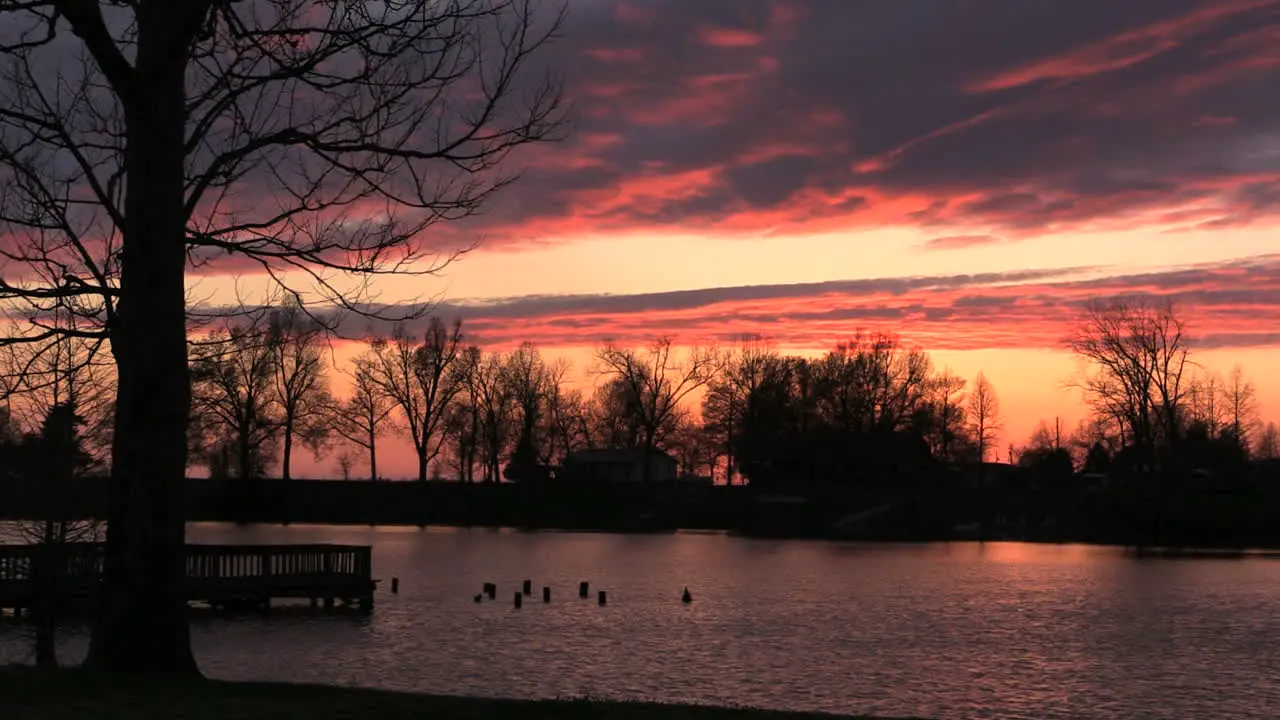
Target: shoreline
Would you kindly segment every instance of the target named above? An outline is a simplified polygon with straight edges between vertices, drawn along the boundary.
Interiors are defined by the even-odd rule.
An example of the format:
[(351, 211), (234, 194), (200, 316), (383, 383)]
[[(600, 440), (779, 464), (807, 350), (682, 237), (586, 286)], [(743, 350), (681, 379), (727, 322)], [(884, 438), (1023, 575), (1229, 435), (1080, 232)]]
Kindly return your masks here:
[(186, 521), (188, 525), (215, 525), (245, 527), (318, 528), (330, 527), (349, 528), (357, 527), (411, 529), (426, 532), (433, 530), (468, 530), (485, 531), (497, 534), (567, 534), (632, 536), (681, 535), (717, 536), (749, 540), (767, 540), (842, 543), (866, 545), (903, 545), (1012, 543), (1040, 545), (1077, 546), (1127, 551), (1141, 557), (1157, 557), (1199, 559), (1280, 559), (1280, 545), (1246, 545), (1242, 546), (1202, 544), (1140, 543), (1067, 538), (1053, 539), (1026, 537), (919, 537), (887, 536), (845, 537), (834, 534), (775, 534), (743, 532), (735, 529), (684, 527), (645, 530), (557, 527), (522, 527), (510, 525), (461, 524), (442, 522), (420, 524), (408, 522), (320, 521), (292, 521), (258, 520), (243, 522), (218, 519), (194, 519)]
[(760, 709), (636, 702), (608, 702), (589, 699), (552, 700), (527, 700), (420, 694), (337, 686), (158, 678), (120, 677), (77, 669), (43, 670), (18, 666), (0, 667), (0, 700), (6, 720), (78, 720), (89, 717), (99, 720), (132, 720), (139, 717), (179, 717), (191, 720), (234, 718), (245, 720), (297, 717), (309, 720), (349, 720), (356, 717), (389, 720), (430, 717), (436, 720), (507, 720), (516, 716), (524, 720), (762, 720), (894, 720), (886, 717), (790, 712)]
[[(1154, 548), (1192, 548), (1237, 552), (1243, 549), (1280, 549), (1280, 484), (1258, 493), (1175, 494), (1162, 499), (1057, 490), (998, 493), (943, 484), (888, 495), (862, 492), (854, 488), (816, 487), (785, 496), (749, 486), (536, 485), (294, 480), (261, 480), (250, 484), (196, 479), (184, 480), (184, 515), (188, 522), (511, 528), (516, 531), (560, 531), (619, 534), (675, 533), (678, 529), (725, 533), (748, 538), (901, 542), (1007, 541)], [(0, 488), (0, 515), (10, 519), (53, 517), (72, 520), (101, 517), (107, 505), (106, 484), (85, 479), (64, 495), (52, 496), (35, 485), (16, 483)]]

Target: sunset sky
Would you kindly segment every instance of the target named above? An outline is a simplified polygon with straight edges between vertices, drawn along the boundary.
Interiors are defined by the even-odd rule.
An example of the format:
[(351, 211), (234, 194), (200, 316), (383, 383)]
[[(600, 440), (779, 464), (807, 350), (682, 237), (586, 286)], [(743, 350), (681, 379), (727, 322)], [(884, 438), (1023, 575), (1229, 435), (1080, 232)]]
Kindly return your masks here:
[[(483, 237), (483, 245), (434, 281), (391, 281), (382, 287), (385, 299), (440, 294), (445, 314), (463, 316), (471, 340), (503, 349), (525, 339), (574, 359), (583, 375), (593, 346), (606, 336), (637, 345), (665, 333), (682, 342), (726, 341), (745, 332), (763, 334), (785, 350), (816, 354), (861, 328), (894, 332), (966, 378), (984, 370), (1002, 396), (1007, 442), (1023, 442), (1039, 419), (1082, 417), (1078, 393), (1065, 387), (1076, 368), (1062, 344), (1082, 300), (1135, 292), (1172, 297), (1182, 305), (1206, 365), (1225, 371), (1239, 361), (1257, 385), (1264, 416), (1280, 420), (1280, 4), (1273, 0), (733, 0), (571, 0), (563, 36), (543, 58), (563, 74), (573, 111), (568, 139), (516, 155), (525, 177), (495, 200), (483, 217), (447, 231), (445, 237)], [(412, 462), (399, 442), (384, 468), (393, 477), (412, 474)]]

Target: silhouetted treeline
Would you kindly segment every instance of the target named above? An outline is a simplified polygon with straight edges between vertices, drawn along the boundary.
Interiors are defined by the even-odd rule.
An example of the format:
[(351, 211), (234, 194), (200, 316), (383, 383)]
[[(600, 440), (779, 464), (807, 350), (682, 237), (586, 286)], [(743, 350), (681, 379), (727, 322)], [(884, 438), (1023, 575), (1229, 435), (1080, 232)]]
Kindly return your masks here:
[[(1254, 387), (1238, 366), (1224, 379), (1195, 363), (1181, 320), (1171, 306), (1134, 302), (1089, 305), (1068, 341), (1085, 368), (1074, 380), (1093, 413), (1073, 429), (1046, 422), (1023, 444), (1006, 441), (995, 386), (980, 372), (971, 382), (933, 364), (928, 354), (887, 334), (859, 333), (819, 357), (785, 355), (759, 339), (744, 339), (727, 348), (679, 348), (665, 338), (639, 350), (602, 344), (586, 374), (595, 381), (590, 393), (570, 387), (568, 363), (546, 359), (531, 343), (503, 353), (468, 345), (462, 324), (432, 317), (417, 336), (401, 326), (386, 337), (371, 337), (351, 361), (334, 367), (323, 329), (296, 306), (281, 307), (257, 322), (219, 328), (192, 343), (193, 414), (189, 435), (194, 455), (216, 480), (231, 480), (231, 506), (267, 502), (251, 490), (273, 473), (288, 481), (297, 449), (333, 457), (343, 479), (378, 478), (378, 457), (387, 436), (406, 438), (417, 459), (417, 480), (565, 485), (565, 493), (587, 493), (565, 470), (565, 458), (588, 448), (608, 448), (667, 453), (676, 461), (679, 479), (749, 486), (761, 498), (778, 493), (821, 499), (822, 512), (769, 508), (715, 515), (726, 528), (791, 534), (868, 533), (877, 536), (954, 536), (959, 525), (990, 536), (1116, 538), (1128, 532), (1245, 533), (1266, 512), (1278, 443), (1276, 426), (1259, 421)], [(573, 524), (622, 526), (599, 492), (573, 515)], [(521, 522), (540, 527), (557, 517), (543, 501), (552, 494), (521, 496), (529, 506)], [(473, 508), (433, 519), (453, 523), (500, 521), (508, 511), (479, 512)], [(92, 432), (80, 438), (87, 458), (109, 433), (99, 401)], [(280, 518), (295, 501), (276, 500)], [(510, 493), (486, 497), (507, 507)]]

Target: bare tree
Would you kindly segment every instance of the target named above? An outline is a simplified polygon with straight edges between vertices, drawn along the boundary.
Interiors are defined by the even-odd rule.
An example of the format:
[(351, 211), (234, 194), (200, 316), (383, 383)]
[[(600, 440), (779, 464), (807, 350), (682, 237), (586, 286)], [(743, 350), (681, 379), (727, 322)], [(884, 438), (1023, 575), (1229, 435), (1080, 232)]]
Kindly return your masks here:
[(968, 419), (972, 434), (976, 443), (980, 462), (985, 462), (989, 451), (994, 445), (996, 434), (1001, 428), (999, 401), (994, 388), (982, 372), (979, 372), (973, 383), (973, 387), (968, 400)]
[(1221, 389), (1222, 402), (1227, 420), (1227, 430), (1235, 442), (1246, 452), (1251, 450), (1251, 438), (1258, 423), (1256, 399), (1256, 389), (1252, 382), (1247, 379), (1241, 366), (1236, 364)]
[[(608, 343), (596, 353), (599, 374), (611, 380), (625, 402), (625, 406), (632, 415), (630, 419), (637, 434), (638, 446), (648, 454), (658, 447), (668, 429), (683, 410), (682, 404), (689, 395), (712, 380), (722, 365), (722, 359), (715, 349), (691, 348), (683, 360), (674, 355), (671, 338), (663, 337), (656, 341), (643, 354)], [(650, 462), (644, 464), (644, 480), (649, 480)]]
[(964, 397), (963, 392), (966, 385), (966, 381), (948, 369), (944, 369), (930, 379), (930, 395), (936, 421), (935, 436), (935, 452), (944, 460), (956, 460), (957, 452), (964, 435), (965, 423)]
[(299, 436), (306, 446), (318, 454), (322, 448), (330, 426), (329, 422), (331, 402), (328, 385), (327, 367), (322, 353), (325, 328), (312, 320), (296, 302), (291, 301), (269, 315), (268, 340), (272, 352), (273, 390), (280, 411), (281, 457), (281, 476), (283, 480), (291, 480), (291, 462), (294, 439)]
[(1107, 303), (1091, 303), (1068, 344), (1072, 351), (1087, 363), (1088, 369), (1080, 382), (1086, 398), (1097, 413), (1118, 418), (1127, 429), (1127, 435), (1137, 451), (1143, 469), (1150, 470), (1158, 449), (1168, 448), (1178, 439), (1190, 382), (1190, 353), (1186, 343), (1183, 324), (1171, 303), (1154, 304), (1138, 300), (1120, 300)]
[(1212, 438), (1218, 436), (1224, 424), (1223, 405), (1221, 400), (1225, 394), (1224, 383), (1216, 373), (1206, 371), (1193, 378), (1187, 390), (1186, 415), (1190, 423), (1202, 426)]
[[(36, 589), (33, 617), (35, 660), (38, 667), (58, 666), (55, 637), (62, 618), (62, 575), (67, 566), (66, 550), (73, 544), (98, 541), (101, 537), (101, 522), (76, 519), (64, 514), (76, 490), (75, 481), (100, 471), (102, 455), (94, 453), (93, 434), (109, 416), (109, 386), (93, 340), (64, 336), (45, 346), (17, 345), (5, 347), (7, 367), (17, 372), (8, 378), (0, 440), (7, 452), (6, 466), (44, 497), (48, 514), (43, 519), (14, 523), (18, 538), (36, 547), (30, 580)], [(12, 411), (17, 408), (33, 432), (22, 434)], [(61, 322), (76, 323), (75, 317), (64, 317)]]
[(673, 434), (668, 440), (669, 450), (672, 451), (681, 474), (694, 477), (702, 476), (713, 478), (721, 452), (716, 448), (717, 442), (708, 435), (705, 423), (699, 418), (685, 414), (680, 419)]
[(501, 354), (493, 353), (485, 354), (473, 347), (466, 353), (472, 358), (468, 365), (467, 380), (471, 407), (477, 414), (478, 445), (485, 482), (498, 482), (501, 478), (502, 459), (510, 440), (513, 420), (513, 395), (504, 377), (506, 360)]
[(548, 398), (547, 411), (548, 429), (547, 433), (546, 454), (542, 460), (546, 465), (556, 465), (561, 463), (568, 455), (591, 446), (590, 419), (587, 403), (580, 390), (565, 390), (562, 381), (557, 381), (552, 388), (552, 392)]
[(448, 326), (435, 316), (429, 320), (422, 344), (415, 344), (400, 325), (390, 339), (376, 338), (370, 343), (370, 354), (360, 363), (360, 369), (399, 407), (418, 462), (418, 481), (427, 481), (430, 463), (440, 452), (443, 440), (441, 429), (448, 408), (457, 394), (464, 386), (465, 379), (457, 362), (461, 353), (461, 322)]
[(274, 389), (276, 374), (276, 344), (267, 332), (251, 326), (212, 330), (192, 363), (193, 397), (192, 411), (202, 419), (200, 425), (207, 433), (206, 446), (212, 454), (211, 475), (217, 475), (216, 469), (228, 471), (231, 476), (243, 481), (262, 477), (273, 454), (273, 443), (282, 424), (280, 407)]
[(453, 461), (456, 479), (461, 482), (472, 483), (475, 478), (475, 468), (481, 440), (480, 394), (476, 377), (482, 356), (478, 348), (470, 348), (458, 358), (457, 374), (463, 387), (446, 409), (446, 416), (441, 429), (450, 444), (450, 454)]
[(85, 421), (76, 414), (74, 398), (51, 407), (36, 431), (25, 435), (18, 444), (19, 471), (29, 483), (37, 483), (46, 498), (50, 514), (39, 520), (16, 523), (19, 537), (35, 547), (30, 579), (37, 592), (33, 608), (35, 660), (38, 667), (57, 668), (56, 634), (63, 617), (63, 576), (68, 566), (67, 552), (72, 546), (101, 540), (100, 522), (74, 519), (63, 513), (70, 499), (74, 481), (85, 477), (97, 470), (95, 460), (87, 451), (80, 430)]
[(0, 232), (20, 245), (5, 248), (7, 263), (32, 272), (5, 273), (0, 300), (29, 321), (8, 339), (39, 343), (61, 333), (41, 321), (49, 303), (69, 299), (96, 327), (82, 326), (73, 333), (109, 338), (118, 376), (104, 607), (91, 644), (90, 662), (161, 673), (195, 673), (182, 594), (184, 523), (176, 499), (186, 462), (185, 428), (190, 404), (185, 266), (233, 255), (255, 265), (278, 284), (307, 283), (311, 293), (351, 311), (375, 314), (367, 281), (383, 273), (429, 274), (438, 267), (422, 240), (426, 227), (467, 216), (512, 179), (494, 171), (515, 146), (548, 138), (561, 120), (558, 87), (550, 82), (526, 83), (531, 58), (556, 30), (556, 16), (543, 23), (526, 0), (410, 0), (399, 3), (316, 3), (306, 0), (91, 2), (80, 0), (0, 0)]
[(370, 363), (374, 359), (366, 357), (356, 361), (352, 375), (353, 387), (350, 397), (339, 404), (333, 406), (330, 415), (331, 429), (345, 440), (363, 449), (368, 459), (370, 481), (378, 480), (377, 459), (377, 439), (392, 428), (391, 415), (396, 405), (370, 373)]
[(718, 453), (727, 459), (725, 474), (727, 484), (732, 484), (737, 473), (735, 459), (740, 450), (739, 441), (749, 398), (764, 380), (768, 366), (778, 358), (776, 351), (764, 344), (759, 338), (745, 337), (737, 348), (724, 359), (723, 369), (709, 382), (702, 406), (705, 435), (704, 439), (718, 447)]
[(102, 467), (106, 466), (110, 452), (115, 383), (109, 359), (98, 340), (72, 337), (61, 337), (43, 345), (16, 345), (0, 346), (0, 387), (9, 415), (24, 426), (32, 428), (40, 427), (58, 407), (71, 406), (77, 419), (76, 429), (77, 443)]
[(526, 342), (505, 357), (502, 380), (514, 406), (516, 424), (512, 451), (507, 470), (504, 474), (513, 479), (526, 479), (536, 472), (535, 467), (546, 462), (550, 453), (546, 449), (550, 436), (550, 403), (559, 393), (562, 379), (568, 368), (567, 362), (548, 363), (533, 345)]
[[(642, 446), (644, 433), (644, 410), (639, 406), (640, 400), (627, 381), (619, 377), (612, 377), (599, 384), (586, 404), (586, 409), (589, 445), (624, 449)], [(677, 421), (685, 411), (681, 407), (669, 412), (664, 421), (654, 430), (655, 446), (661, 444), (661, 439), (675, 432)]]
[(348, 449), (342, 449), (337, 455), (335, 459), (341, 477), (343, 481), (350, 481), (352, 468), (355, 462), (353, 455)]

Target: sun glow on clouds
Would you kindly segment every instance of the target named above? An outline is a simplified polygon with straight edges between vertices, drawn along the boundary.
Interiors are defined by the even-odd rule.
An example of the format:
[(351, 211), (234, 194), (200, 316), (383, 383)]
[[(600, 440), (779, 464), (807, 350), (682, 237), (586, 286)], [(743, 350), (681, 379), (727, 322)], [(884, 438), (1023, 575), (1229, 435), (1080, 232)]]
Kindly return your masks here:
[[(897, 332), (967, 378), (984, 369), (1002, 394), (1008, 436), (1020, 442), (1040, 418), (1080, 416), (1078, 395), (1062, 387), (1075, 369), (1061, 344), (1078, 304), (1095, 296), (1136, 293), (1176, 297), (1207, 344), (1206, 362), (1225, 370), (1238, 357), (1258, 385), (1264, 411), (1280, 414), (1280, 262), (1280, 143), (1280, 105), (1271, 101), (1280, 78), (1280, 3), (1276, 0), (1085, 0), (1047, 4), (997, 3), (979, 14), (955, 2), (922, 14), (909, 3), (739, 0), (733, 3), (693, 3), (676, 0), (597, 0), (572, 13), (551, 59), (563, 70), (577, 116), (567, 141), (515, 154), (525, 177), (496, 198), (483, 216), (432, 230), (432, 247), (459, 247), (481, 237), (485, 245), (435, 278), (381, 278), (376, 288), (383, 303), (442, 297), (441, 313), (461, 315), (473, 339), (499, 349), (528, 339), (583, 363), (604, 336), (635, 344), (665, 333), (692, 342), (760, 332), (784, 346), (816, 354), (860, 328)], [(214, 302), (235, 296), (229, 269), (208, 268), (198, 287)], [(239, 288), (261, 291), (266, 283), (245, 275)]]

